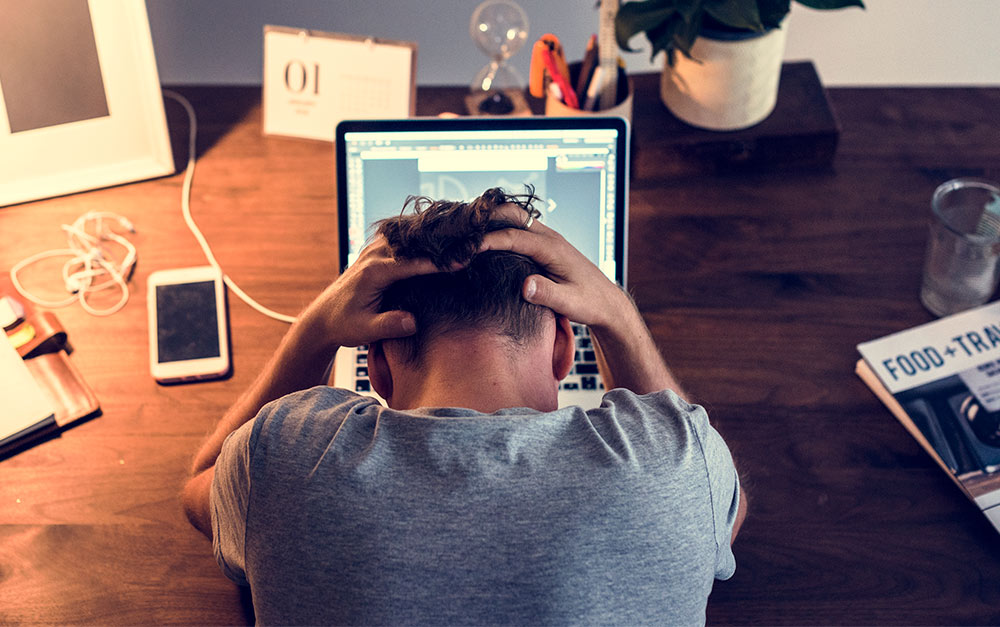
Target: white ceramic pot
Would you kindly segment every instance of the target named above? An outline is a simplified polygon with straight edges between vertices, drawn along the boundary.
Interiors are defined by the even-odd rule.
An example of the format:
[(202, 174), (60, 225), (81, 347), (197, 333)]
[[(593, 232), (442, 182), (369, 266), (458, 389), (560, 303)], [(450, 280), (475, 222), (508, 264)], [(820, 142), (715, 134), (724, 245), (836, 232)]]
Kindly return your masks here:
[(702, 34), (696, 39), (691, 51), (694, 61), (677, 52), (673, 68), (666, 63), (661, 78), (661, 97), (665, 105), (680, 119), (692, 125), (712, 130), (726, 131), (746, 128), (762, 121), (773, 111), (776, 102), (787, 31), (787, 19), (781, 27), (759, 34), (734, 34), (712, 31)]

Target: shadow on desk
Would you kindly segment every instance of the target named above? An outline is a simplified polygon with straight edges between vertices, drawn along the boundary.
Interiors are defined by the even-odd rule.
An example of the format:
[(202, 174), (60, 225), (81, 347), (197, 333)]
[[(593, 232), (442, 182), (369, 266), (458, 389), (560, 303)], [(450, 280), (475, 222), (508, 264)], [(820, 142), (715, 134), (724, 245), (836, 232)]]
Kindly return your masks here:
[(240, 592), (239, 596), (241, 609), (246, 620), (246, 625), (254, 625), (256, 621), (253, 606), (251, 591), (249, 587), (239, 587)]
[[(220, 98), (218, 88), (179, 85), (181, 86), (164, 86), (164, 89), (176, 92), (189, 101), (197, 116), (197, 158), (201, 158), (232, 130), (238, 126), (251, 114), (259, 120), (255, 127), (260, 129), (260, 86), (227, 88), (227, 98)], [(190, 125), (185, 109), (179, 102), (170, 97), (164, 96), (164, 102), (176, 172), (180, 172), (187, 168)]]

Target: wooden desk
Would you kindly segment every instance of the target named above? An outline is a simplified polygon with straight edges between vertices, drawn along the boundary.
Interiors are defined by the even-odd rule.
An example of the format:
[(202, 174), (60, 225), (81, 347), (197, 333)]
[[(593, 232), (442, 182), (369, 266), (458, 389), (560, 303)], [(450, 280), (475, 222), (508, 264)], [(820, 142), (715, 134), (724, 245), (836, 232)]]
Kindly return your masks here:
[[(932, 319), (917, 301), (929, 200), (936, 185), (959, 174), (1000, 179), (1000, 89), (834, 89), (830, 95), (843, 130), (833, 168), (817, 171), (670, 177), (641, 155), (657, 142), (656, 76), (637, 77), (636, 146), (631, 195), (630, 272), (632, 290), (670, 365), (730, 443), (752, 498), (749, 517), (735, 548), (739, 569), (729, 582), (717, 582), (708, 607), (709, 623), (818, 624), (1000, 623), (1000, 537), (853, 373), (857, 343)], [(64, 241), (58, 226), (93, 208), (123, 213), (136, 224), (139, 262), (128, 307), (110, 318), (94, 318), (73, 307), (57, 311), (75, 347), (74, 360), (101, 398), (103, 415), (0, 464), (0, 623), (240, 623), (252, 618), (246, 598), (219, 573), (206, 540), (187, 525), (176, 497), (191, 455), (207, 431), (263, 365), (286, 328), (229, 297), (235, 372), (228, 381), (160, 387), (147, 374), (145, 284), (152, 269), (205, 263), (180, 214), (181, 173), (169, 178), (0, 209), (0, 269)], [(181, 88), (201, 116), (192, 209), (226, 271), (245, 289), (271, 308), (294, 314), (336, 276), (337, 261), (332, 147), (326, 143), (260, 136), (259, 90), (247, 88)], [(461, 89), (420, 89), (420, 113), (459, 108)], [(187, 121), (179, 104), (166, 101), (179, 172), (186, 157)]]

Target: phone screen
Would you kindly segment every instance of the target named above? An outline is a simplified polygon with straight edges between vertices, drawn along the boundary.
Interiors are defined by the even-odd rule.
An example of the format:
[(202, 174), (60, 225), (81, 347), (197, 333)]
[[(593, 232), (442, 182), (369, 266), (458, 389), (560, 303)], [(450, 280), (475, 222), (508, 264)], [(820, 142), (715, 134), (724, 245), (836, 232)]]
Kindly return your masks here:
[(198, 281), (194, 282), (156, 286), (157, 339), (159, 363), (216, 357), (220, 356), (220, 343), (214, 281)]

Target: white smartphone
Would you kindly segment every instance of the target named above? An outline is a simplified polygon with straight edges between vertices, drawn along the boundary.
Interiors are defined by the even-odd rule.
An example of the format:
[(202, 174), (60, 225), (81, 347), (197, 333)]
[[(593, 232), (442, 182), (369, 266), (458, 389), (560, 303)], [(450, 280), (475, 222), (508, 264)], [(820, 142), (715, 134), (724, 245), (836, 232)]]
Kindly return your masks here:
[(221, 377), (229, 372), (230, 362), (224, 287), (221, 271), (211, 266), (163, 270), (151, 273), (148, 279), (147, 301), (149, 329), (150, 367), (152, 376), (159, 382), (166, 383), (197, 380)]

